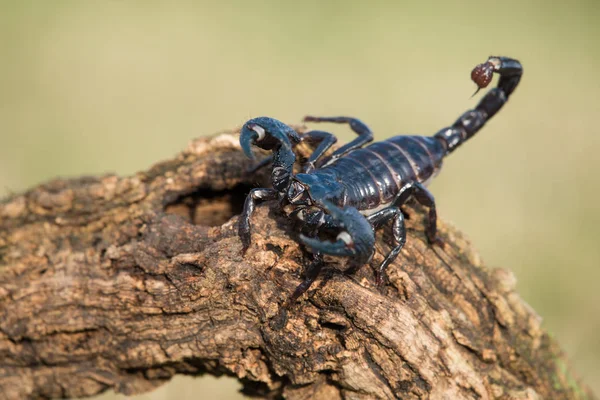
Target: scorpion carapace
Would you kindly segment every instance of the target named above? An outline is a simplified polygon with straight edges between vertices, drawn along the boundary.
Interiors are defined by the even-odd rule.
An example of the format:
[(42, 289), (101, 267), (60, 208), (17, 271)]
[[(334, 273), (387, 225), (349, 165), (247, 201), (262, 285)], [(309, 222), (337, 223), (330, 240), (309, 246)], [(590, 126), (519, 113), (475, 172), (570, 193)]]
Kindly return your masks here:
[[(432, 136), (398, 136), (363, 147), (374, 139), (371, 130), (358, 119), (347, 117), (304, 117), (305, 122), (347, 123), (359, 137), (324, 157), (325, 152), (338, 140), (332, 133), (313, 129), (301, 135), (284, 123), (268, 117), (254, 118), (245, 123), (241, 131), (240, 143), (247, 156), (254, 159), (251, 146), (273, 151), (271, 180), (272, 188), (254, 188), (247, 197), (238, 225), (244, 255), (251, 243), (250, 217), (257, 202), (277, 199), (282, 209), (292, 217), (302, 222), (301, 242), (313, 250), (314, 259), (305, 272), (305, 278), (290, 297), (288, 305), (292, 303), (308, 289), (318, 275), (323, 264), (322, 255), (351, 256), (353, 270), (369, 262), (374, 254), (375, 230), (392, 220), (393, 248), (375, 272), (378, 286), (382, 284), (386, 267), (396, 258), (406, 241), (406, 233), (403, 214), (400, 208), (411, 196), (428, 208), (426, 235), (430, 244), (439, 243), (436, 233), (436, 209), (433, 195), (425, 187), (426, 183), (438, 173), (444, 157), (475, 134), (505, 103), (520, 81), (523, 71), (520, 61), (505, 57), (490, 57), (486, 62), (475, 67), (470, 75), (480, 90), (490, 83), (493, 72), (500, 75), (497, 87), (490, 90), (473, 110), (466, 111), (453, 125), (442, 129)], [(317, 146), (298, 175), (292, 172), (296, 158), (292, 148), (303, 140)], [(338, 234), (334, 242), (319, 239), (319, 233), (327, 231)], [(263, 161), (260, 166), (268, 165)]]

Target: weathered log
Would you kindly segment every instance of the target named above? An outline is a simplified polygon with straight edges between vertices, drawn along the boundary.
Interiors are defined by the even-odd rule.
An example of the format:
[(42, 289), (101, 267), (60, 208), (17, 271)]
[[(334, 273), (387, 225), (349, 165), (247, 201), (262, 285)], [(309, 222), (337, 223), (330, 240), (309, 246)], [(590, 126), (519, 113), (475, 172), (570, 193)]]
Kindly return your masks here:
[[(266, 171), (255, 176), (243, 173), (251, 164), (239, 150), (236, 136), (228, 133), (208, 139), (198, 139), (175, 158), (131, 177), (105, 176), (53, 181), (0, 202), (0, 399), (78, 397), (94, 395), (108, 389), (127, 394), (142, 393), (166, 382), (176, 374), (227, 374), (241, 379), (247, 392), (273, 398), (282, 395), (290, 399), (369, 399), (416, 398), (481, 399), (592, 398), (590, 390), (575, 380), (559, 347), (540, 327), (540, 319), (515, 291), (515, 277), (507, 270), (486, 268), (465, 237), (449, 224), (440, 221), (440, 234), (446, 244), (444, 248), (428, 246), (422, 228), (423, 210), (414, 204), (407, 207), (409, 239), (404, 250), (388, 271), (389, 283), (383, 288), (376, 288), (372, 269), (365, 265), (354, 275), (344, 274), (345, 260), (330, 258), (325, 273), (286, 315), (281, 307), (300, 280), (307, 257), (295, 240), (294, 224), (280, 214), (273, 202), (259, 206), (253, 218), (253, 245), (243, 258), (235, 224), (248, 188), (265, 183)], [(379, 233), (375, 266), (389, 250), (389, 234)]]

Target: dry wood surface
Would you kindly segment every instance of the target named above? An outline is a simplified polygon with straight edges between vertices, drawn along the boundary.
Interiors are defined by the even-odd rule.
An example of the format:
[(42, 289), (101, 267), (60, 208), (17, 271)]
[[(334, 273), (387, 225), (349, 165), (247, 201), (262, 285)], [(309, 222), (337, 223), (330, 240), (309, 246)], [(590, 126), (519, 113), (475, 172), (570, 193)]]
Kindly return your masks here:
[[(429, 246), (423, 232), (424, 209), (411, 203), (406, 207), (408, 240), (398, 259), (389, 267), (387, 285), (377, 288), (372, 267), (364, 266), (354, 275), (345, 274), (346, 260), (332, 257), (318, 281), (287, 313), (281, 308), (300, 280), (309, 255), (297, 244), (295, 224), (279, 212), (276, 201), (259, 205), (253, 218), (253, 244), (243, 258), (236, 223), (248, 189), (268, 186), (268, 168), (254, 175), (245, 172), (252, 164), (241, 153), (235, 131), (208, 138), (196, 139), (178, 156), (130, 177), (106, 176), (55, 180), (0, 201), (0, 399), (65, 398), (91, 396), (108, 389), (127, 394), (143, 393), (167, 382), (176, 374), (227, 374), (241, 379), (245, 392), (266, 398), (309, 399), (558, 399), (593, 398), (591, 392), (574, 377), (565, 356), (552, 338), (540, 327), (541, 319), (517, 294), (515, 276), (507, 269), (488, 269), (462, 233), (441, 219), (438, 226), (446, 247)], [(389, 228), (379, 232), (373, 266), (379, 264), (390, 248)]]

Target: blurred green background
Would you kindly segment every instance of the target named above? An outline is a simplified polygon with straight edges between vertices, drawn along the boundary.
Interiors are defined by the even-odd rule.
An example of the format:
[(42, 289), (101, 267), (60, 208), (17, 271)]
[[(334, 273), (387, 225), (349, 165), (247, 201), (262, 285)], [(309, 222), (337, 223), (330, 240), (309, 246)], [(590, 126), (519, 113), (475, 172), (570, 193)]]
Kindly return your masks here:
[[(440, 215), (467, 233), (490, 267), (510, 268), (518, 277), (518, 291), (544, 319), (544, 325), (565, 348), (582, 378), (600, 394), (600, 208), (596, 199), (600, 192), (600, 110), (598, 68), (600, 61), (600, 4), (597, 0), (564, 2), (526, 1), (483, 2), (285, 1), (171, 2), (139, 1), (0, 1), (0, 197), (55, 177), (116, 172), (126, 176), (182, 150), (190, 139), (242, 124), (250, 117), (265, 115), (296, 123), (306, 114), (357, 116), (370, 125), (379, 140), (397, 133), (432, 134), (451, 123), (479, 99), (470, 99), (475, 87), (468, 77), (472, 68), (492, 54), (520, 58), (526, 70), (522, 82), (507, 105), (478, 136), (453, 154), (432, 186)], [(140, 399), (185, 398), (240, 398), (235, 380), (181, 377)], [(345, 141), (353, 137), (344, 126), (327, 126)]]

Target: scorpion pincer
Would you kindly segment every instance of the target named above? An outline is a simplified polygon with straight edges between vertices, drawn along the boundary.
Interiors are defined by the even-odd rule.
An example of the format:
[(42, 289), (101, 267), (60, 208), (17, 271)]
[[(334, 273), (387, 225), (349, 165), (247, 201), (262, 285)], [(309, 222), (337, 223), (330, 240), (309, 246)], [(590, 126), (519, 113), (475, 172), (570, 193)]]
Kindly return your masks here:
[[(258, 188), (251, 190), (245, 201), (243, 212), (239, 220), (239, 233), (242, 243), (242, 252), (244, 255), (251, 243), (250, 218), (257, 202), (277, 199), (282, 209), (302, 223), (304, 233), (299, 236), (302, 243), (313, 250), (314, 260), (307, 268), (304, 280), (289, 298), (290, 304), (305, 292), (315, 280), (323, 264), (322, 255), (353, 257), (353, 269), (370, 262), (374, 252), (375, 230), (392, 221), (393, 248), (376, 270), (378, 286), (383, 283), (386, 266), (395, 260), (407, 240), (403, 214), (400, 208), (411, 196), (428, 209), (426, 235), (430, 244), (439, 243), (436, 233), (436, 210), (434, 198), (424, 185), (440, 171), (444, 157), (474, 135), (500, 110), (519, 83), (523, 70), (519, 61), (505, 57), (490, 57), (486, 62), (475, 67), (470, 76), (480, 89), (489, 86), (494, 72), (500, 75), (497, 87), (489, 90), (474, 109), (467, 111), (450, 126), (442, 129), (432, 136), (400, 135), (362, 147), (373, 140), (373, 132), (357, 118), (343, 117), (304, 117), (305, 122), (347, 123), (359, 137), (340, 147), (325, 158), (325, 153), (337, 140), (333, 134), (319, 130), (313, 130), (300, 135), (287, 125), (270, 117), (253, 118), (245, 123), (240, 134), (241, 147), (247, 156), (253, 159), (252, 145), (272, 152), (271, 188)], [(293, 169), (296, 158), (293, 147), (303, 140), (317, 146), (302, 168), (302, 173), (294, 174)], [(335, 242), (319, 239), (320, 232), (338, 233)]]

